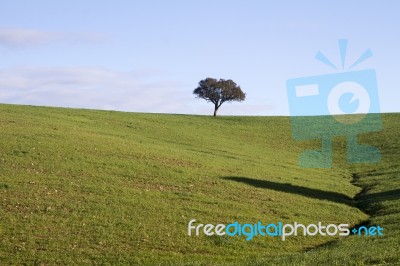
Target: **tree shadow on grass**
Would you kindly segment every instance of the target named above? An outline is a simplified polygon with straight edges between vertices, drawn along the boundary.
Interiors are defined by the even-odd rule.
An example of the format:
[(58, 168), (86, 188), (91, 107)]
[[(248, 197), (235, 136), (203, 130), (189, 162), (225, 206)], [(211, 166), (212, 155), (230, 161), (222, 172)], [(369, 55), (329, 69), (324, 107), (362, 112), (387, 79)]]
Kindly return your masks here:
[(354, 207), (354, 200), (347, 196), (347, 195), (335, 192), (327, 191), (311, 188), (301, 186), (293, 185), (289, 183), (280, 183), (264, 180), (255, 179), (246, 177), (229, 176), (227, 177), (223, 177), (223, 179), (243, 183), (250, 185), (254, 187), (267, 189), (274, 190), (280, 192), (289, 193), (303, 196), (315, 199), (326, 200), (337, 203), (344, 204)]
[(367, 203), (372, 202), (377, 203), (385, 201), (398, 200), (400, 199), (400, 189), (395, 189), (393, 190), (387, 191), (374, 193), (370, 194), (364, 194), (359, 197), (359, 200), (362, 202)]
[(400, 199), (400, 189), (396, 189), (394, 190), (393, 190), (382, 192), (371, 194), (367, 195), (371, 198), (375, 198), (373, 199), (381, 201), (392, 200), (396, 200)]

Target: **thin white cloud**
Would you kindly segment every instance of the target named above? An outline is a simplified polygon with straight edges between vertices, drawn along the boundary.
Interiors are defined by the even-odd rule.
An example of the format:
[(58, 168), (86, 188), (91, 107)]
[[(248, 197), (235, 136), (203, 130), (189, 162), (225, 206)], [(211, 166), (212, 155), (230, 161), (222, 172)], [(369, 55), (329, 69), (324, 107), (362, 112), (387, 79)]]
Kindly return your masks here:
[(187, 105), (193, 98), (189, 91), (185, 92), (181, 84), (173, 81), (159, 81), (128, 72), (118, 72), (103, 68), (91, 67), (21, 67), (0, 70), (0, 102), (5, 103), (85, 108), (118, 110), (125, 111), (179, 113), (187, 111)]
[(14, 28), (0, 28), (0, 46), (7, 48), (21, 48), (42, 45), (50, 43), (59, 41), (76, 42), (97, 42), (101, 41), (105, 39), (104, 35), (98, 33), (86, 32), (63, 32), (45, 31), (32, 29)]

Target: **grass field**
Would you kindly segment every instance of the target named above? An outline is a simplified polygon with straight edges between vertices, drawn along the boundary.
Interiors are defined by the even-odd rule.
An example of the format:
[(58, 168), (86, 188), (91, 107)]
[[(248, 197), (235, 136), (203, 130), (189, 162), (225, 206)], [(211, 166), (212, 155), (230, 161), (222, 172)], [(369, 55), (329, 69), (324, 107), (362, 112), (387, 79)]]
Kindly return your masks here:
[[(345, 159), (346, 143), (343, 137), (334, 138), (334, 167), (330, 169), (307, 169), (297, 166), (298, 155), (306, 148), (318, 147), (318, 141), (297, 142), (292, 139), (289, 117), (220, 117), (132, 113), (7, 105), (0, 105), (0, 265), (15, 264), (135, 264), (162, 265), (171, 264), (208, 265), (212, 264), (293, 265), (400, 265), (400, 114), (383, 114), (383, 131), (362, 136), (362, 142), (378, 146), (382, 154), (382, 161), (377, 164), (348, 164)], [(384, 229), (384, 237), (355, 236), (341, 237), (290, 237), (284, 242), (278, 237), (257, 237), (247, 242), (244, 237), (188, 236), (187, 227), (191, 218), (201, 223), (254, 223), (258, 221), (291, 223), (295, 221), (307, 224), (315, 222), (381, 225)]]

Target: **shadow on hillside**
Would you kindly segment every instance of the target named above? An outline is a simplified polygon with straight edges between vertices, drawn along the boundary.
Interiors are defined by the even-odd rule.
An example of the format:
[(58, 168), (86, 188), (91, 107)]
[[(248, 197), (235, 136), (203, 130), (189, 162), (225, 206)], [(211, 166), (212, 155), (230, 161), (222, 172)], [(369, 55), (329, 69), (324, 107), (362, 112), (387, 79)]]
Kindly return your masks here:
[(373, 199), (371, 200), (377, 201), (396, 200), (400, 199), (400, 189), (397, 189), (393, 190), (370, 194), (365, 195), (366, 200)]
[(247, 184), (255, 187), (273, 190), (280, 192), (289, 193), (303, 196), (315, 199), (326, 200), (337, 203), (344, 204), (354, 207), (354, 202), (351, 198), (346, 195), (340, 193), (316, 189), (300, 186), (294, 185), (287, 183), (279, 183), (265, 180), (261, 180), (245, 177), (228, 176), (230, 177), (223, 177), (223, 179)]

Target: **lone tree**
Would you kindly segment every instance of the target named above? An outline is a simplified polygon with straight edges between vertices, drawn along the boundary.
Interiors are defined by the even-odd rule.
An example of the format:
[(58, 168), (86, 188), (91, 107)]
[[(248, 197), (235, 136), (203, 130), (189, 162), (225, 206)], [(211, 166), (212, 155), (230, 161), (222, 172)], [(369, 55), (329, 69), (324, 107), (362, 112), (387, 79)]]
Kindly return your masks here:
[(205, 100), (214, 104), (214, 117), (215, 117), (220, 106), (225, 102), (238, 101), (240, 102), (245, 100), (245, 93), (241, 89), (234, 81), (221, 79), (219, 80), (212, 78), (207, 78), (200, 81), (198, 87), (192, 92), (199, 98), (205, 99)]

